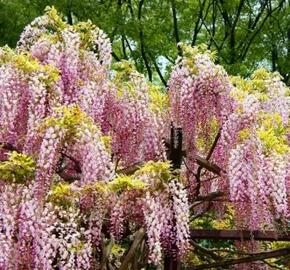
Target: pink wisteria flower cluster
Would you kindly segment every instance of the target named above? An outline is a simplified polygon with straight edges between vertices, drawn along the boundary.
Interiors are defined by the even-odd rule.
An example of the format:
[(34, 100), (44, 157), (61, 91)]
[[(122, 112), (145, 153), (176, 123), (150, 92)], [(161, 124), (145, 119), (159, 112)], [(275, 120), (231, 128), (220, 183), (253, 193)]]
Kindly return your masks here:
[[(212, 204), (212, 211), (222, 216), (228, 207), (232, 207), (233, 227), (254, 230), (282, 230), (286, 228), (289, 217), (290, 173), (290, 140), (289, 123), (290, 105), (289, 90), (278, 75), (259, 69), (249, 80), (229, 76), (221, 66), (214, 64), (214, 55), (202, 47), (192, 48), (182, 45), (183, 57), (178, 58), (171, 74), (167, 91), (163, 91), (151, 83), (127, 61), (112, 64), (110, 39), (90, 21), (68, 26), (54, 8), (48, 8), (43, 16), (37, 18), (25, 28), (15, 49), (0, 47), (0, 269), (117, 269), (127, 259), (119, 260), (116, 250), (123, 250), (130, 240), (145, 258), (145, 264), (162, 265), (164, 258), (168, 256), (181, 261), (190, 253), (190, 229), (193, 225), (192, 217), (199, 216), (205, 209), (202, 203), (196, 204), (196, 200), (219, 191), (223, 199), (220, 204)], [(130, 268), (130, 261), (125, 267)]]

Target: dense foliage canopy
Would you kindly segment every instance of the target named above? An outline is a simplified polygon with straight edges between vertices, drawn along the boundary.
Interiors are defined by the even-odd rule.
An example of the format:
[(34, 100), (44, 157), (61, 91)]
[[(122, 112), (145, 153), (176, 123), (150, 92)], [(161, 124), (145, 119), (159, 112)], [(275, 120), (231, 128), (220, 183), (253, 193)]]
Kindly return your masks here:
[[(127, 61), (120, 61), (111, 66), (111, 42), (104, 32), (90, 22), (79, 22), (69, 26), (53, 8), (47, 8), (46, 13), (25, 27), (14, 50), (6, 46), (0, 49), (0, 233), (0, 269), (140, 269), (147, 265), (158, 266), (163, 265), (164, 258), (171, 257), (189, 264), (202, 262), (202, 258), (194, 254), (190, 237), (190, 227), (222, 225), (230, 228), (283, 231), (288, 230), (290, 209), (290, 163), (289, 159), (290, 141), (289, 123), (290, 107), (290, 93), (279, 74), (260, 69), (254, 72), (249, 79), (229, 76), (223, 67), (214, 63), (216, 56), (204, 46), (192, 47), (180, 44), (181, 55), (177, 59), (170, 75), (167, 92), (152, 84)], [(263, 249), (253, 240), (249, 242), (228, 243), (228, 247), (251, 252)], [(238, 269), (267, 269), (267, 263), (239, 264)], [(209, 201), (217, 197), (220, 201)]]
[(182, 42), (194, 46), (205, 42), (210, 49), (217, 51), (217, 59), (230, 74), (239, 74), (247, 77), (258, 67), (263, 67), (279, 71), (283, 76), (285, 81), (289, 86), (290, 32), (290, 6), (288, 0), (161, 0), (152, 0), (148, 1), (140, 0), (84, 0), (80, 1), (72, 0), (1, 0), (0, 5), (0, 45), (8, 45), (14, 47), (24, 26), (37, 16), (41, 15), (46, 5), (54, 5), (65, 15), (68, 22), (73, 23), (89, 19), (107, 33), (113, 44), (113, 55), (116, 60), (125, 59), (134, 61), (138, 71), (146, 75), (151, 80), (166, 84), (170, 74), (170, 68), (173, 64), (178, 52), (176, 44)]

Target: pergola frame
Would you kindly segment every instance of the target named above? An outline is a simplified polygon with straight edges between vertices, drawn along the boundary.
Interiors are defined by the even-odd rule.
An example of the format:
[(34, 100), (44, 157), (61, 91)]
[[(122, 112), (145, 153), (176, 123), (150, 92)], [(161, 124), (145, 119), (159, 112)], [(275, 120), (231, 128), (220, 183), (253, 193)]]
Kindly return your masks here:
[[(218, 260), (218, 262), (187, 267), (181, 267), (181, 263), (174, 258), (165, 256), (164, 263), (164, 270), (177, 270), (184, 269), (188, 270), (215, 269), (222, 269), (231, 265), (258, 261), (290, 254), (290, 243), (288, 247), (275, 250), (249, 254), (241, 258), (224, 260), (219, 256), (193, 242), (195, 244), (195, 248), (202, 249), (203, 253), (208, 253), (213, 259)], [(191, 239), (192, 241), (201, 239), (224, 240), (249, 241), (253, 240), (258, 241), (290, 241), (290, 233), (289, 231), (283, 234), (279, 234), (274, 231), (260, 231), (238, 230), (214, 230), (196, 229), (190, 231)], [(201, 172), (203, 168), (219, 176), (224, 170), (215, 164), (211, 163), (210, 159), (212, 155), (220, 137), (220, 129), (216, 136), (212, 146), (206, 158), (196, 156), (196, 162), (198, 165), (197, 173), (193, 173), (197, 182), (197, 186), (195, 192), (196, 198), (193, 206), (206, 201), (210, 202), (216, 200), (225, 195), (223, 192), (215, 192), (202, 196), (200, 195), (201, 179)], [(169, 143), (166, 143), (167, 149), (167, 157), (172, 163), (172, 169), (180, 169), (184, 155), (186, 157), (186, 153), (182, 148), (182, 128), (174, 128), (172, 125), (171, 130), (171, 138)], [(205, 213), (200, 213), (195, 218), (203, 215)]]

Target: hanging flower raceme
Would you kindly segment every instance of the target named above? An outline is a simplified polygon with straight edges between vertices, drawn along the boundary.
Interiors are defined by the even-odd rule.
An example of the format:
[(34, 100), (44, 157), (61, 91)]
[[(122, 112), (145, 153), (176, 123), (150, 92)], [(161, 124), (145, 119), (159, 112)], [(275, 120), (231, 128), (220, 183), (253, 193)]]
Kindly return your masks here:
[[(289, 158), (290, 140), (289, 117), (290, 111), (289, 90), (277, 75), (259, 69), (247, 80), (237, 77), (230, 78), (222, 67), (214, 64), (214, 55), (203, 48), (182, 47), (184, 56), (178, 59), (170, 77), (168, 93), (150, 83), (128, 62), (116, 63), (111, 71), (111, 44), (106, 35), (90, 22), (68, 25), (54, 8), (47, 8), (45, 15), (36, 19), (25, 28), (15, 50), (5, 47), (0, 49), (0, 269), (96, 269), (124, 264), (129, 270), (132, 260), (115, 253), (116, 245), (125, 257), (132, 252), (123, 252), (130, 241), (136, 249), (134, 257), (141, 264), (149, 263), (161, 267), (164, 258), (184, 259), (190, 250), (190, 240), (191, 213), (195, 223), (205, 210), (210, 209), (206, 221), (230, 208), (231, 227), (254, 230), (267, 229), (285, 229), (289, 218), (290, 162)], [(212, 196), (222, 192), (223, 202), (210, 202)], [(171, 142), (167, 142), (172, 133)]]
[(121, 158), (125, 166), (138, 161), (161, 158), (164, 154), (163, 138), (168, 123), (166, 113), (166, 97), (157, 89), (146, 82), (145, 78), (126, 63), (119, 65), (114, 85), (108, 85), (108, 70), (111, 60), (111, 49), (109, 41), (102, 31), (89, 22), (76, 24), (72, 26), (65, 23), (57, 13), (55, 8), (47, 9), (46, 14), (32, 22), (24, 31), (18, 44), (18, 51), (28, 50), (42, 63), (56, 66), (60, 72), (60, 80), (56, 83), (60, 91), (61, 103), (67, 105), (76, 103), (98, 123), (100, 124), (104, 132), (112, 134), (112, 151), (117, 160)]
[[(40, 198), (46, 194), (49, 189), (52, 179), (53, 174), (59, 169), (57, 167), (63, 147), (68, 152), (71, 147), (74, 151), (72, 152), (77, 155), (78, 159), (73, 158), (73, 160), (79, 167), (81, 174), (81, 184), (83, 185), (96, 182), (97, 181), (107, 181), (111, 179), (113, 175), (109, 152), (106, 148), (101, 133), (90, 117), (80, 110), (78, 106), (71, 106), (69, 107), (60, 107), (54, 110), (53, 116), (47, 118), (43, 124), (43, 128), (46, 129), (40, 149), (40, 153), (38, 158), (36, 174), (36, 192), (39, 193)], [(72, 147), (78, 145), (77, 150)], [(67, 157), (69, 153), (64, 153)]]
[(189, 206), (186, 191), (179, 182), (172, 181), (163, 193), (156, 192), (152, 194), (146, 193), (144, 200), (144, 218), (147, 229), (148, 242), (149, 248), (149, 260), (152, 264), (159, 265), (161, 262), (163, 252), (167, 253), (180, 259), (188, 252), (189, 244)]
[(175, 234), (176, 248), (177, 256), (180, 257), (184, 256), (188, 250), (189, 246), (189, 205), (187, 196), (187, 192), (181, 183), (172, 181), (169, 185), (169, 188), (172, 195), (173, 203), (173, 210), (175, 231), (176, 235)]
[(12, 144), (16, 148), (24, 151), (28, 153), (32, 153), (37, 150), (35, 147), (36, 141), (40, 138), (37, 134), (37, 126), (41, 123), (42, 119), (50, 113), (50, 107), (59, 105), (59, 96), (58, 89), (55, 83), (58, 79), (58, 73), (57, 69), (49, 65), (41, 65), (38, 61), (33, 59), (29, 53), (24, 53), (18, 54), (14, 51), (6, 47), (1, 49), (0, 58), (1, 67), (0, 70), (1, 89), (1, 114), (0, 119), (1, 125), (0, 140), (4, 142)]
[(116, 64), (116, 73), (114, 78), (115, 86), (114, 91), (107, 107), (110, 106), (107, 111), (106, 116), (107, 121), (111, 127), (109, 129), (112, 136), (112, 150), (118, 160), (120, 158), (124, 166), (145, 160), (156, 159), (164, 157), (164, 148), (163, 141), (164, 133), (167, 128), (168, 123), (166, 115), (166, 97), (158, 90), (146, 82), (144, 77), (140, 74), (127, 62)]
[(54, 228), (54, 224), (56, 220), (52, 209), (50, 205), (46, 205), (40, 212), (38, 206), (38, 201), (33, 198), (32, 186), (17, 185), (7, 186), (1, 192), (1, 228), (0, 236), (1, 246), (0, 265), (1, 269), (15, 269), (39, 267), (46, 269), (52, 269), (52, 261), (56, 255), (57, 251), (55, 246), (51, 238), (51, 234)]
[[(231, 200), (236, 204), (237, 210), (237, 217), (240, 221), (240, 225), (245, 226), (249, 223), (252, 229), (260, 229), (266, 226), (273, 227), (278, 227), (275, 221), (279, 220), (284, 224), (288, 212), (287, 185), (287, 167), (289, 163), (289, 144), (287, 138), (289, 125), (287, 113), (289, 109), (289, 104), (283, 110), (275, 105), (277, 101), (284, 98), (288, 101), (287, 92), (282, 83), (277, 81), (277, 77), (273, 77), (263, 70), (259, 70), (253, 76), (252, 81), (247, 81), (235, 80), (237, 84), (237, 89), (232, 92), (239, 104), (237, 112), (230, 116), (226, 126), (229, 125), (222, 135), (222, 143), (226, 143), (230, 144), (232, 148), (228, 163), (228, 176), (230, 187)], [(272, 84), (281, 86), (278, 90)], [(232, 134), (230, 138), (227, 134), (228, 130)], [(234, 117), (237, 120), (233, 122)], [(230, 131), (230, 125), (233, 129)]]
[[(64, 22), (60, 14), (53, 8), (47, 8), (45, 15), (38, 18), (25, 28), (18, 43), (18, 52), (29, 51), (31, 55), (41, 63), (55, 66), (58, 70), (60, 75), (56, 85), (59, 93), (59, 97), (61, 105), (68, 105), (74, 103), (79, 104), (83, 110), (92, 116), (98, 123), (102, 123), (103, 109), (106, 94), (109, 90), (108, 85), (109, 68), (111, 63), (111, 46), (110, 41), (103, 32), (89, 21), (85, 23), (81, 22), (71, 26)], [(45, 91), (38, 89), (45, 97)]]
[(162, 210), (158, 195), (153, 197), (152, 197), (147, 193), (145, 198), (147, 207), (146, 208), (144, 214), (145, 221), (147, 228), (148, 241), (149, 249), (149, 262), (154, 264), (157, 265), (161, 263), (162, 256), (161, 237), (161, 232), (163, 225), (163, 220), (161, 220), (162, 215), (161, 214)]
[(218, 128), (225, 122), (228, 116), (232, 111), (234, 106), (233, 99), (229, 96), (232, 86), (228, 76), (223, 68), (213, 63), (214, 55), (202, 48), (191, 48), (186, 46), (182, 46), (184, 53), (183, 57), (177, 59), (176, 64), (171, 75), (169, 83), (169, 94), (171, 109), (171, 116), (174, 126), (182, 128), (185, 140), (187, 150), (196, 153), (202, 151), (197, 145), (199, 137), (209, 137), (213, 127), (213, 124), (216, 120)]
[(170, 171), (170, 164), (167, 162), (154, 162), (150, 161), (134, 173), (134, 178), (142, 180), (147, 190), (151, 190), (151, 192), (147, 191), (143, 199), (143, 207), (144, 222), (147, 228), (147, 233), (149, 249), (149, 260), (152, 264), (159, 265), (164, 253), (166, 253), (178, 258), (182, 258), (188, 250), (189, 246), (189, 205), (187, 195), (187, 190), (177, 180), (171, 180), (173, 176)]
[[(236, 104), (233, 98), (229, 95), (233, 87), (227, 74), (221, 66), (214, 64), (214, 55), (208, 51), (203, 47), (197, 48), (191, 48), (187, 46), (181, 45), (183, 52), (183, 57), (177, 59), (169, 81), (169, 95), (171, 115), (171, 119), (174, 127), (182, 129), (183, 141), (183, 148), (186, 149), (186, 168), (185, 172), (187, 176), (191, 192), (195, 194), (197, 182), (194, 174), (198, 169), (196, 162), (196, 157), (199, 156), (206, 159), (215, 140), (220, 134), (221, 130), (235, 108)], [(221, 153), (217, 146), (211, 158), (213, 161), (222, 167), (226, 164), (224, 158), (224, 153)]]

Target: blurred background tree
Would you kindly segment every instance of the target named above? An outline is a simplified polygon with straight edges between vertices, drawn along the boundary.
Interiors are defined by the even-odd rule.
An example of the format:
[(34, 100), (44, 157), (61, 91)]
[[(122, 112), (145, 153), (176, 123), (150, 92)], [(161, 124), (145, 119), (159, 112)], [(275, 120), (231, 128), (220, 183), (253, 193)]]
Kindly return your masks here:
[(138, 70), (146, 74), (149, 80), (166, 85), (170, 68), (179, 53), (177, 43), (182, 42), (193, 45), (205, 43), (210, 49), (217, 51), (217, 62), (221, 63), (230, 74), (248, 76), (255, 69), (261, 66), (273, 71), (279, 71), (288, 85), (290, 84), (290, 1), (286, 0), (80, 0), (0, 0), (0, 45), (15, 46), (23, 27), (36, 17), (43, 13), (46, 6), (53, 5), (62, 12), (69, 23), (73, 23), (89, 19), (108, 34), (113, 44), (113, 55), (115, 60), (126, 59), (134, 61)]

